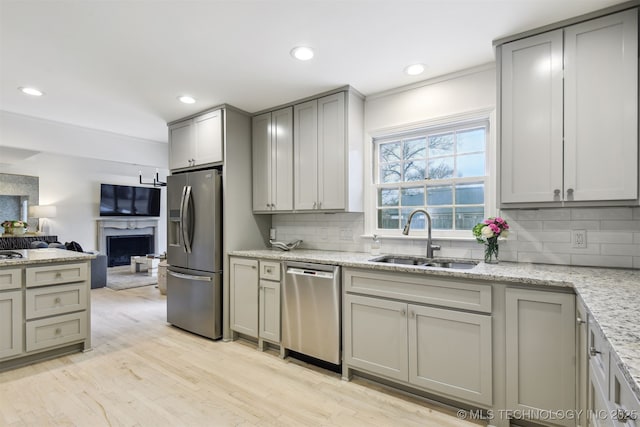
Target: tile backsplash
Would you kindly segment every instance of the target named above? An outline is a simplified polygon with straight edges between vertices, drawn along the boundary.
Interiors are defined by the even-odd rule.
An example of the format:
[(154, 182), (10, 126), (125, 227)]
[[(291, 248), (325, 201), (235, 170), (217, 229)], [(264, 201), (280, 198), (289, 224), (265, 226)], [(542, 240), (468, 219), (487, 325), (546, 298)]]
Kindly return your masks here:
[[(516, 210), (503, 210), (501, 214), (510, 223), (511, 233), (508, 239), (500, 242), (500, 259), (506, 261), (575, 265), (633, 268), (640, 269), (640, 207), (613, 207), (609, 208), (571, 208)], [(277, 214), (272, 216), (272, 227), (276, 229), (276, 239), (287, 242), (298, 239), (304, 240), (302, 247), (312, 249), (365, 252), (370, 250), (371, 237), (362, 237), (365, 231), (363, 214), (343, 213), (339, 214)], [(439, 240), (434, 242), (443, 248), (435, 253), (439, 256), (461, 257), (482, 259), (484, 247), (473, 240)], [(383, 239), (381, 253), (424, 255), (426, 240), (408, 237)], [(575, 248), (572, 239), (574, 230), (586, 230), (586, 248)]]

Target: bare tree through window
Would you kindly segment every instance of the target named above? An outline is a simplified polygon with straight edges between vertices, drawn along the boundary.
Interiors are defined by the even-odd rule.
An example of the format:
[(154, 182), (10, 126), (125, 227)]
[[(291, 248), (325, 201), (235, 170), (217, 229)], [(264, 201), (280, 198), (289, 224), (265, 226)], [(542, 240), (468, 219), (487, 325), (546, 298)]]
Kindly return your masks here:
[[(377, 229), (401, 229), (409, 213), (417, 207), (425, 208), (431, 213), (434, 229), (451, 230), (469, 230), (484, 217), (484, 190), (487, 122), (471, 125), (452, 126), (447, 131), (430, 131), (418, 132), (408, 137), (386, 137), (376, 142), (378, 171), (376, 180), (378, 188), (377, 207)], [(417, 216), (412, 223), (412, 228), (424, 229), (426, 220)]]

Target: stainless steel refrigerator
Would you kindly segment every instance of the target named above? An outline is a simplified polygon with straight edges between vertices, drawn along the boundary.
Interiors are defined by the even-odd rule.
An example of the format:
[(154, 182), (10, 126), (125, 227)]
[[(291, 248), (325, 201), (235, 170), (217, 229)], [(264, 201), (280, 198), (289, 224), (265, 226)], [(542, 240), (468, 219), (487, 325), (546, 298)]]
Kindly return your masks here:
[(167, 253), (168, 272), (167, 277), (167, 321), (180, 328), (213, 339), (222, 338), (222, 214), (221, 179), (220, 172), (214, 168), (200, 171), (178, 173), (167, 177), (167, 206), (168, 210)]

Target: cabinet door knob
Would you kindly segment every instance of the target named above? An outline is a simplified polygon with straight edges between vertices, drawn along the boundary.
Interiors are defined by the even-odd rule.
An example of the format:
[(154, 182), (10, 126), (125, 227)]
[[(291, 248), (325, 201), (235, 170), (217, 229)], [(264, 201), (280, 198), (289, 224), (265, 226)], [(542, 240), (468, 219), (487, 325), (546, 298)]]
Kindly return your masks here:
[(404, 316), (406, 315), (406, 311), (405, 309), (401, 309), (400, 312), (401, 316), (405, 317)]
[(316, 209), (317, 207), (317, 202), (313, 202), (313, 209)]
[(560, 189), (555, 189), (554, 191), (554, 195), (557, 196), (561, 195), (560, 194)]
[(572, 194), (573, 196), (574, 190), (575, 189), (570, 188), (568, 189), (567, 190), (567, 195), (571, 196)]
[(416, 314), (415, 315), (415, 311), (411, 310), (409, 313), (410, 318), (415, 318)]
[(577, 317), (576, 322), (581, 325), (581, 324), (585, 324), (587, 322), (580, 317)]
[(54, 300), (54, 304), (60, 304), (61, 302), (61, 301), (60, 297), (56, 297)]
[(589, 353), (592, 357), (598, 355), (596, 354), (601, 354), (602, 352), (597, 350), (596, 348), (592, 346), (589, 350)]
[(55, 335), (60, 335), (62, 332), (61, 328), (56, 328), (55, 331)]
[(318, 209), (321, 209), (322, 203), (320, 200), (318, 203)]

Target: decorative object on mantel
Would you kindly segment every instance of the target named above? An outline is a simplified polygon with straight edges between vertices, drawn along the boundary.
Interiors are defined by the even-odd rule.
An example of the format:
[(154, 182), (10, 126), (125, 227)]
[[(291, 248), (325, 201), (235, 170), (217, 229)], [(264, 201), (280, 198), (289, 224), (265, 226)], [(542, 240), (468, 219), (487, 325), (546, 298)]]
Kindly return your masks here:
[(272, 240), (268, 240), (272, 246), (272, 247), (277, 248), (284, 251), (288, 251), (297, 248), (302, 242), (302, 240), (297, 240), (293, 242), (289, 243), (285, 243)]
[(51, 228), (47, 220), (49, 218), (55, 218), (57, 214), (57, 210), (56, 206), (52, 205), (33, 205), (28, 207), (28, 214), (29, 218), (36, 218), (40, 220), (38, 226), (38, 231), (41, 231), (46, 234), (51, 234)]
[(155, 175), (153, 179), (153, 182), (143, 182), (143, 180), (142, 171), (139, 171), (139, 183), (143, 185), (152, 185), (155, 187), (163, 187), (167, 185), (166, 182), (162, 182), (159, 180), (159, 176), (158, 169), (156, 169)]
[(485, 244), (484, 257), (484, 263), (498, 263), (498, 251), (499, 253), (498, 237), (507, 238), (509, 231), (509, 225), (502, 217), (489, 217), (482, 222), (475, 225), (472, 230), (477, 242)]
[(23, 235), (26, 231), (28, 226), (25, 221), (17, 220), (6, 220), (0, 224), (4, 229), (4, 233), (10, 235)]

